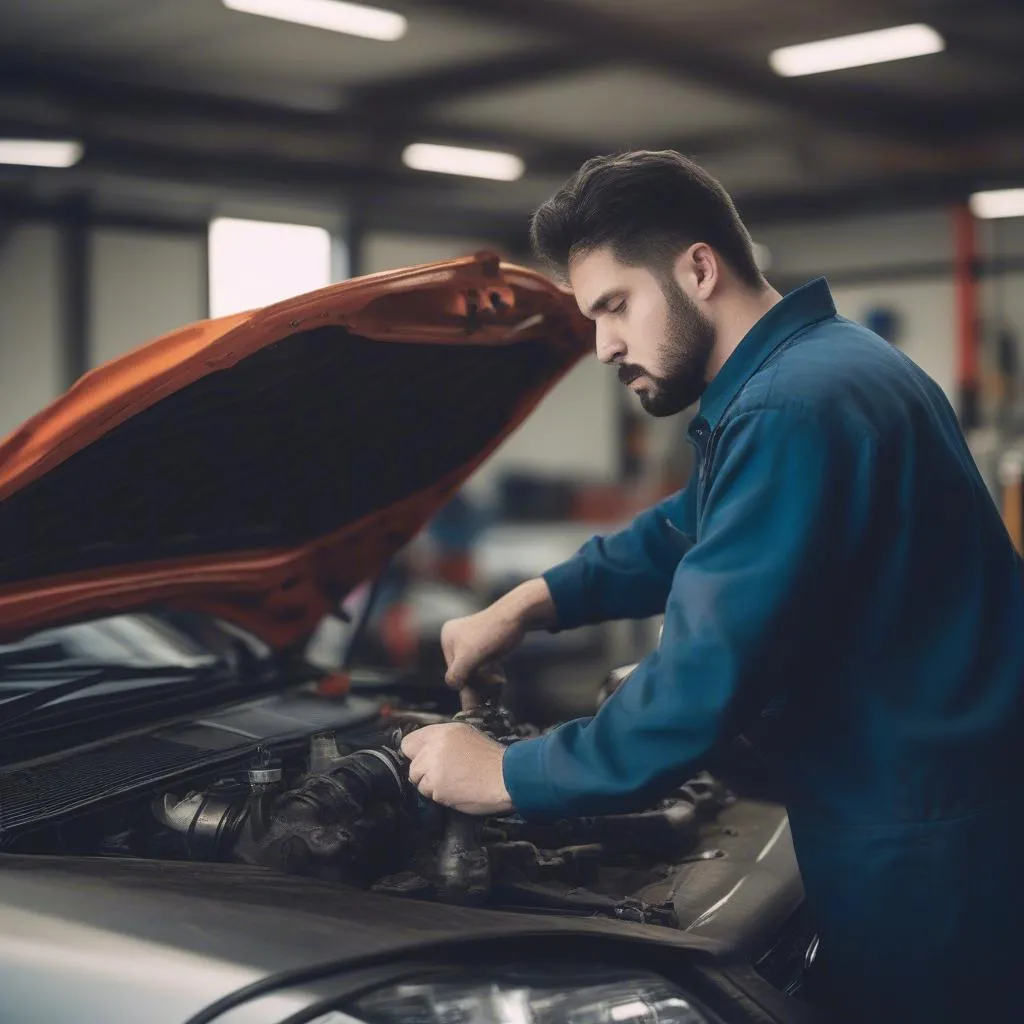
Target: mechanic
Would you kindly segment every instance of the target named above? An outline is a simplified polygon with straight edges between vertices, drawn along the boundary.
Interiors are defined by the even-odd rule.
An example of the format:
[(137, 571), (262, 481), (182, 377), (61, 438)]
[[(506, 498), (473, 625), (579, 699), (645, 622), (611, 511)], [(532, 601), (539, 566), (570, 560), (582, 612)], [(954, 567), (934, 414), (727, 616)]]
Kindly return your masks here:
[(563, 630), (608, 620), (665, 615), (661, 642), (595, 715), (503, 749), (464, 724), (432, 725), (406, 738), (412, 780), (425, 796), (473, 814), (515, 811), (529, 817), (599, 814), (647, 804), (676, 786), (722, 742), (760, 725), (762, 752), (780, 772), (809, 907), (815, 916), (835, 1019), (938, 1022), (1020, 1019), (1014, 984), (1024, 946), (1024, 569), (941, 389), (906, 357), (874, 333), (837, 315), (827, 282), (818, 278), (783, 297), (765, 281), (755, 262), (750, 237), (725, 189), (699, 167), (675, 152), (639, 152), (591, 160), (533, 216), (532, 237), (537, 255), (568, 276), (581, 311), (596, 321), (596, 350), (655, 417), (673, 415), (700, 401), (688, 431), (699, 465), (688, 486), (613, 535), (591, 540), (576, 556), (470, 617), (447, 622), (441, 637), (451, 685), (462, 687), (478, 668), (511, 651), (530, 629)]

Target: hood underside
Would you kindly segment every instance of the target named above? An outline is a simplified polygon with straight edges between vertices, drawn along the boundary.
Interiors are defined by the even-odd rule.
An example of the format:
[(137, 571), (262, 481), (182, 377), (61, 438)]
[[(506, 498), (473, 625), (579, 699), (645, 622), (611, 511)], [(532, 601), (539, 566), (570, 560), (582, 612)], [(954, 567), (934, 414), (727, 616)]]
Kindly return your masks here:
[(156, 605), (199, 610), (232, 620), (279, 649), (303, 642), (335, 602), (380, 569), (431, 517), (592, 345), (592, 325), (580, 315), (570, 295), (539, 274), (480, 256), (360, 278), (260, 310), (185, 327), (94, 371), (0, 445), (0, 642), (45, 626)]

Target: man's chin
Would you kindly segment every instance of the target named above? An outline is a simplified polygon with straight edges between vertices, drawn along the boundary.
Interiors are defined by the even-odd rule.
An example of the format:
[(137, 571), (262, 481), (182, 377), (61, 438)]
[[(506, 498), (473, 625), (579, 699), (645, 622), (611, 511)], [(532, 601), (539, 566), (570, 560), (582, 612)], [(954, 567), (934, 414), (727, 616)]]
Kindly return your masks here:
[(645, 412), (655, 418), (661, 418), (676, 415), (691, 405), (697, 399), (689, 400), (657, 388), (645, 388), (637, 391), (641, 405)]

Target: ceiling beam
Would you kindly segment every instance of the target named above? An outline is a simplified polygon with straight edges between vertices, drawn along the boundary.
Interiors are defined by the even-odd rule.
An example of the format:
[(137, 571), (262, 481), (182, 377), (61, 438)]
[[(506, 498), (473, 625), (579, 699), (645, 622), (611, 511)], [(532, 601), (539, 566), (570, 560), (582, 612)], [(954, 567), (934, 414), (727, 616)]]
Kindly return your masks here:
[[(893, 177), (880, 177), (811, 192), (805, 191), (782, 194), (767, 193), (763, 194), (749, 193), (736, 198), (739, 211), (744, 220), (755, 229), (771, 224), (781, 224), (831, 217), (858, 217), (874, 214), (936, 207), (964, 202), (969, 194), (979, 186), (984, 174), (980, 172), (919, 173)], [(1024, 158), (1020, 162), (1020, 171), (1024, 174)]]
[(551, 77), (563, 76), (568, 69), (578, 70), (603, 63), (600, 55), (582, 55), (561, 44), (545, 48), (536, 48), (501, 56), (396, 76), (351, 90), (352, 99), (362, 108), (380, 110), (423, 108), (449, 100), (454, 100), (496, 89), (508, 89), (518, 85), (532, 85)]
[[(0, 220), (17, 219), (20, 210), (29, 214), (60, 209), (60, 197), (66, 193), (83, 194), (92, 190), (106, 205), (103, 217), (119, 217), (118, 197), (102, 179), (112, 176), (208, 187), (216, 196), (227, 190), (248, 190), (281, 199), (315, 200), (357, 209), (364, 229), (494, 238), (512, 252), (526, 252), (529, 210), (469, 208), (459, 180), (357, 167), (310, 165), (295, 160), (257, 161), (189, 153), (148, 143), (92, 140), (88, 159), (72, 170), (45, 172), (50, 200), (41, 200), (32, 185), (32, 169), (8, 169), (24, 172), (24, 179), (0, 177)], [(815, 191), (768, 192), (736, 191), (735, 198), (741, 214), (755, 231), (764, 225), (816, 219), (828, 216), (849, 216), (935, 206), (962, 201), (982, 180), (979, 173), (916, 174), (882, 178)], [(199, 222), (217, 212), (218, 203), (210, 199), (208, 210), (199, 202), (190, 205), (189, 218)], [(165, 204), (143, 213), (136, 207), (129, 216), (168, 217)], [(1018, 169), (1024, 181), (1024, 159)], [(0, 133), (11, 127), (0, 122)]]
[[(431, 141), (459, 145), (510, 149), (524, 159), (531, 174), (568, 176), (595, 152), (593, 147), (510, 131), (454, 126), (407, 107), (398, 91), (363, 94), (362, 101), (332, 112), (298, 110), (267, 103), (167, 88), (107, 81), (46, 67), (20, 65), (10, 60), (0, 60), (0, 91), (5, 97), (9, 120), (15, 119), (15, 102), (24, 100), (24, 128), (46, 134), (73, 133), (104, 141), (152, 139), (183, 149), (201, 149), (214, 157), (241, 153), (270, 165), (291, 159), (307, 163), (341, 164), (399, 170), (402, 147), (413, 141)], [(771, 126), (759, 131), (709, 131), (673, 139), (670, 144), (697, 158), (778, 140), (778, 128)], [(452, 85), (440, 74), (435, 81), (438, 92)], [(35, 114), (42, 99), (50, 110), (45, 118)]]
[(504, 26), (531, 29), (567, 46), (565, 70), (575, 70), (577, 60), (600, 58), (609, 62), (637, 64), (753, 103), (768, 104), (833, 128), (841, 128), (875, 137), (927, 143), (948, 133), (948, 120), (935, 105), (914, 99), (894, 97), (889, 90), (845, 83), (803, 82), (774, 75), (765, 63), (762, 68), (723, 52), (650, 27), (631, 14), (611, 15), (564, 0), (518, 0), (511, 4), (492, 4), (474, 0), (417, 0), (417, 8), (426, 5), (449, 11), (455, 8), (476, 19), (486, 18)]

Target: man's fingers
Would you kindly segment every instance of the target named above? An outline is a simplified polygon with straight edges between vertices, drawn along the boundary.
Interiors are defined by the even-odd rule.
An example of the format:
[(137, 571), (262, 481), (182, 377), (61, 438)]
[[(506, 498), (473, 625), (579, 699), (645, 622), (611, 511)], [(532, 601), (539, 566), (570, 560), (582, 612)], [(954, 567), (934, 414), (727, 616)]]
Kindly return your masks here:
[(417, 789), (421, 795), (428, 799), (433, 799), (433, 786), (428, 776), (424, 775), (416, 785)]
[(449, 664), (446, 676), (446, 681), (448, 685), (454, 688), (461, 688), (465, 683), (469, 674), (467, 659), (463, 658), (454, 658)]
[(431, 730), (436, 729), (436, 725), (430, 725), (413, 731), (407, 734), (403, 739), (401, 745), (401, 750), (402, 754), (413, 761), (420, 752), (429, 741), (431, 734)]
[(449, 634), (442, 630), (441, 641), (442, 652), (445, 658), (446, 664), (450, 666), (455, 654), (455, 646), (454, 642)]

